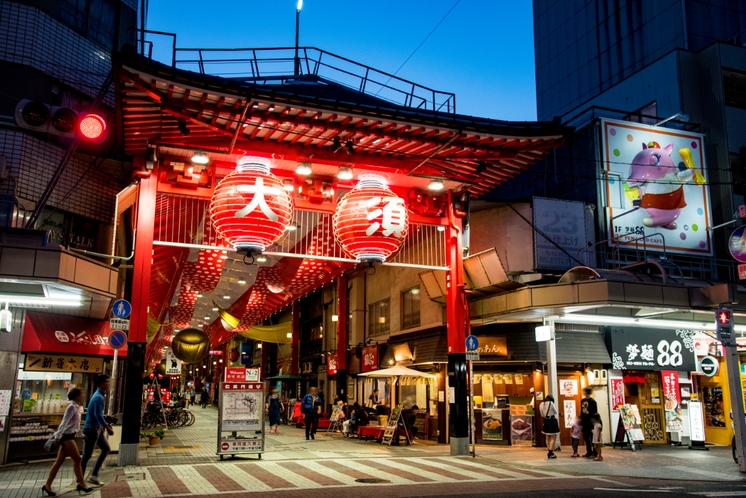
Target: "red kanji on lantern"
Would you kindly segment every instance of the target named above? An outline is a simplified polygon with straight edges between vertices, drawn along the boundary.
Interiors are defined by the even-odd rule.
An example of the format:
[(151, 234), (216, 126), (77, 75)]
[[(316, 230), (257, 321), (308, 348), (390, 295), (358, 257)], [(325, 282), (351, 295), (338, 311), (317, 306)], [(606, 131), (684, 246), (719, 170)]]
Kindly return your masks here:
[(214, 227), (220, 236), (228, 241), (238, 252), (261, 252), (281, 237), (291, 220), (293, 210), (291, 197), (283, 188), (283, 182), (271, 173), (269, 160), (258, 157), (244, 157), (239, 160), (236, 170), (225, 177), (216, 187), (210, 203), (210, 215)]
[(339, 201), (333, 219), (333, 225), (335, 237), (345, 253), (361, 262), (384, 262), (401, 247), (409, 229), (409, 215), (403, 199), (399, 197), (387, 187), (383, 178), (377, 175), (363, 175), (357, 186)]

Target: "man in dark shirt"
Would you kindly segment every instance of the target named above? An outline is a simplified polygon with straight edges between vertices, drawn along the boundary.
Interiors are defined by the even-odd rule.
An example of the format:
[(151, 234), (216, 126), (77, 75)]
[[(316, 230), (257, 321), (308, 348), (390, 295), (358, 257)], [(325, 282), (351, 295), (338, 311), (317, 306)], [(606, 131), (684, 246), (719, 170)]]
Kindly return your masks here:
[(593, 422), (591, 421), (591, 417), (598, 412), (597, 402), (592, 397), (592, 390), (589, 388), (584, 388), (583, 391), (584, 397), (581, 401), (581, 420), (583, 437), (586, 447), (586, 453), (583, 457), (588, 458), (597, 456), (593, 449), (592, 443), (593, 437)]

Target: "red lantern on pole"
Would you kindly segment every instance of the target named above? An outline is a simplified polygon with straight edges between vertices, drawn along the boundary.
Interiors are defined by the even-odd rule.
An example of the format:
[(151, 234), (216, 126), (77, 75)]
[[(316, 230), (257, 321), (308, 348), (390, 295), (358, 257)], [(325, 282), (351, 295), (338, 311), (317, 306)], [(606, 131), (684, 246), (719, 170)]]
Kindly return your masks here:
[(336, 239), (346, 253), (360, 262), (384, 262), (400, 248), (407, 234), (409, 226), (408, 212), (404, 201), (386, 186), (385, 180), (377, 175), (362, 175), (359, 184), (339, 201), (333, 219), (333, 228)]
[(236, 170), (225, 177), (216, 187), (210, 203), (210, 214), (214, 228), (220, 236), (230, 242), (237, 252), (260, 253), (281, 237), (292, 218), (293, 209), (291, 196), (283, 189), (283, 182), (271, 173), (269, 160), (258, 157), (244, 157), (239, 160)]

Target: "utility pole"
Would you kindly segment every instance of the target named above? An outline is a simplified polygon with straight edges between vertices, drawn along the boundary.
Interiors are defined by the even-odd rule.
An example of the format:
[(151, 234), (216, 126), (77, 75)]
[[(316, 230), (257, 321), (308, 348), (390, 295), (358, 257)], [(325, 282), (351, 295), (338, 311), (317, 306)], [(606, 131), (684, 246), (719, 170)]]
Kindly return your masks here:
[(295, 45), (294, 72), (294, 75), (296, 78), (300, 76), (300, 69), (299, 46), (299, 35), (300, 15), (303, 4), (303, 0), (298, 0), (297, 4), (296, 13), (296, 22)]
[(716, 336), (726, 350), (726, 368), (730, 391), (732, 414), (735, 432), (736, 456), (740, 472), (746, 472), (746, 455), (744, 454), (746, 430), (746, 420), (744, 416), (744, 400), (741, 387), (739, 357), (734, 330), (733, 310), (729, 307), (720, 305), (716, 313)]

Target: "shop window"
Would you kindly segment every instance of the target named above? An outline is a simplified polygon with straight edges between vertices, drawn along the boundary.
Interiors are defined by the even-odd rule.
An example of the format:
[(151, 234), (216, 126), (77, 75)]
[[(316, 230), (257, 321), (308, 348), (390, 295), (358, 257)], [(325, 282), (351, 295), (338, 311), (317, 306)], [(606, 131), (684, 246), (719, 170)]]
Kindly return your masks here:
[(390, 329), (390, 299), (385, 299), (369, 305), (369, 335), (372, 336), (388, 333)]
[(417, 286), (402, 293), (402, 329), (420, 326), (420, 287)]

